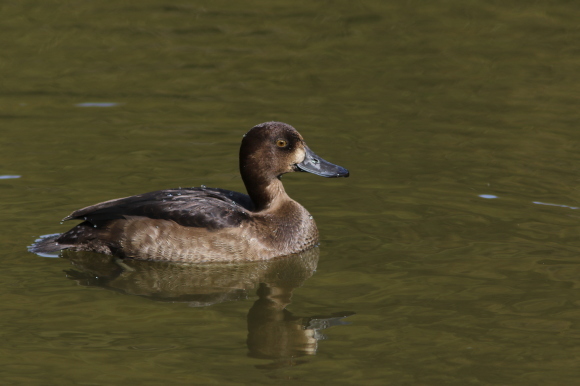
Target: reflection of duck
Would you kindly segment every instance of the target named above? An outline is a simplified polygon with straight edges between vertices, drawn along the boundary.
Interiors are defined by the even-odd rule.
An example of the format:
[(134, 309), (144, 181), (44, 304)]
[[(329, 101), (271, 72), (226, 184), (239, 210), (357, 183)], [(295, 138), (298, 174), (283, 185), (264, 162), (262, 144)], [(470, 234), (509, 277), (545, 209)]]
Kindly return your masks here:
[(293, 364), (293, 358), (316, 353), (318, 340), (323, 338), (320, 330), (336, 325), (345, 324), (341, 319), (354, 313), (350, 312), (335, 313), (327, 316), (305, 317), (295, 316), (285, 308), (290, 304), (293, 290), (303, 284), (314, 272), (318, 263), (319, 248), (313, 248), (307, 251), (282, 258), (258, 262), (230, 263), (198, 263), (194, 264), (132, 260), (127, 259), (120, 262), (113, 257), (86, 252), (73, 253), (63, 252), (74, 268), (66, 272), (67, 276), (83, 285), (98, 286), (129, 294), (142, 296), (158, 300), (187, 302), (191, 306), (208, 306), (220, 302), (244, 299), (250, 290), (258, 286), (258, 298), (248, 312), (248, 345), (250, 356), (258, 358), (278, 360), (273, 366)]
[(248, 313), (248, 337), (247, 342), (251, 357), (266, 359), (288, 360), (291, 362), (278, 362), (279, 365), (289, 365), (294, 364), (291, 358), (316, 354), (318, 346), (318, 341), (325, 338), (319, 331), (335, 325), (348, 324), (341, 319), (355, 313), (352, 312), (340, 312), (322, 316), (304, 317), (295, 316), (285, 308), (290, 304), (292, 289), (272, 286), (262, 283), (257, 292), (259, 298)]
[(63, 252), (63, 256), (70, 261), (75, 269), (67, 271), (67, 276), (83, 285), (103, 287), (131, 295), (136, 295), (164, 301), (178, 301), (187, 302), (192, 306), (205, 306), (224, 301), (246, 298), (249, 291), (255, 288), (260, 283), (265, 283), (270, 286), (284, 288), (287, 293), (299, 286), (312, 275), (318, 263), (319, 248), (313, 248), (304, 252), (282, 258), (256, 262), (220, 263), (181, 263), (148, 261), (129, 259), (119, 260), (111, 256), (104, 256), (89, 252)]
[(310, 150), (299, 133), (292, 126), (279, 122), (269, 122), (255, 126), (244, 136), (240, 150), (240, 170), (248, 195), (216, 188), (198, 188), (163, 190), (104, 202), (75, 211), (63, 220), (78, 219), (84, 221), (64, 234), (44, 238), (30, 249), (38, 253), (49, 253), (65, 249), (96, 252), (147, 260), (198, 262), (227, 261), (257, 261), (303, 251), (317, 245), (318, 232), (314, 221), (306, 209), (287, 195), (280, 179), (282, 174), (297, 171), (303, 171), (326, 177), (346, 177), (350, 174), (346, 169), (323, 160)]

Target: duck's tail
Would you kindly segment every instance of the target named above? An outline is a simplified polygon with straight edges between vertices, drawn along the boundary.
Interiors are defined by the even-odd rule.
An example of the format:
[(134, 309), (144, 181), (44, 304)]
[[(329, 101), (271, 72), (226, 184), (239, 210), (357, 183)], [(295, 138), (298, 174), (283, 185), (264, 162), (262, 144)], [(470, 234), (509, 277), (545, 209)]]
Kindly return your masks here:
[(28, 247), (28, 250), (40, 256), (47, 257), (59, 257), (60, 251), (69, 247), (69, 246), (64, 244), (60, 244), (56, 241), (62, 234), (50, 234), (48, 235), (44, 235), (37, 239), (33, 244)]

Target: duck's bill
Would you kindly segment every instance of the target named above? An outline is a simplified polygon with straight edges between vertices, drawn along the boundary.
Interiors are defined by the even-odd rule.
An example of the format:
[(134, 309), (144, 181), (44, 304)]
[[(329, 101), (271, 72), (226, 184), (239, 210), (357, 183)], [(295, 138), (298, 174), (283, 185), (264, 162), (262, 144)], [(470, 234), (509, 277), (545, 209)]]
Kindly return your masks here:
[(302, 162), (295, 165), (297, 171), (308, 172), (317, 175), (325, 177), (333, 178), (338, 177), (349, 177), (349, 171), (342, 167), (331, 163), (325, 160), (318, 156), (312, 151), (307, 147), (305, 147), (305, 152), (306, 154), (304, 159)]

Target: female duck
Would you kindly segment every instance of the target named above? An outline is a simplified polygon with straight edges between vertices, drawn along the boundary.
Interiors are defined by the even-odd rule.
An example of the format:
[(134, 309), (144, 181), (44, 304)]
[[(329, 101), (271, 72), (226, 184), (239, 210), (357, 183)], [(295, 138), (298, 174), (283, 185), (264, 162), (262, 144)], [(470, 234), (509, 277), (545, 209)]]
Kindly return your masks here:
[(77, 210), (62, 220), (78, 219), (83, 221), (64, 234), (52, 236), (41, 240), (30, 249), (36, 253), (48, 253), (66, 249), (77, 251), (90, 251), (138, 259), (191, 262), (240, 261), (262, 260), (299, 252), (315, 246), (318, 241), (318, 232), (314, 221), (306, 209), (287, 195), (280, 179), (282, 174), (297, 171), (309, 172), (324, 177), (348, 177), (349, 173), (345, 168), (332, 164), (315, 155), (306, 145), (301, 135), (290, 125), (279, 122), (267, 122), (254, 127), (243, 138), (240, 150), (240, 172), (248, 194), (214, 188), (183, 188), (157, 191), (108, 201)]

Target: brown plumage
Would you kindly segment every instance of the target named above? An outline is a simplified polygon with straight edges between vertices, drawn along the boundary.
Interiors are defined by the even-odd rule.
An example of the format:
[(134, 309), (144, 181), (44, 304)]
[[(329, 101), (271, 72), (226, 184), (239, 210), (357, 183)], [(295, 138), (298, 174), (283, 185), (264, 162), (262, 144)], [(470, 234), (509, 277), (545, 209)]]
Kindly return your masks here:
[(305, 171), (326, 177), (348, 177), (348, 170), (317, 157), (306, 145), (300, 134), (292, 126), (279, 122), (267, 122), (254, 127), (243, 138), (240, 150), (240, 172), (249, 195), (217, 188), (190, 188), (163, 190), (107, 201), (75, 211), (62, 220), (78, 219), (83, 221), (64, 234), (44, 238), (30, 248), (35, 253), (48, 253), (66, 249), (80, 251), (90, 251), (138, 259), (197, 262), (262, 260), (299, 252), (315, 246), (318, 241), (318, 232), (314, 221), (306, 209), (287, 195), (280, 179), (282, 174), (297, 171)]

